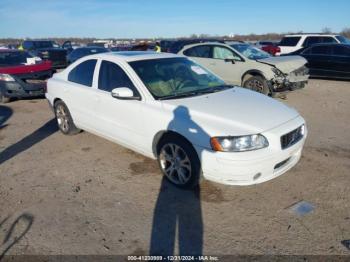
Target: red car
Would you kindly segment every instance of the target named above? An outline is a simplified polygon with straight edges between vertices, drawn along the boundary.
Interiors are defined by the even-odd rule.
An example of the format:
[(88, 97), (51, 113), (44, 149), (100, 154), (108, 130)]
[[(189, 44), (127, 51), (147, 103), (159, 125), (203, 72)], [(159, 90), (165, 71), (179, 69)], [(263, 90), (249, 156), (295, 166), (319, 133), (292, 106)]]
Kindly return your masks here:
[(269, 53), (274, 56), (277, 54), (275, 53), (280, 53), (281, 50), (280, 47), (274, 44), (269, 44), (271, 45), (265, 45), (261, 47), (262, 50), (268, 53)]
[(0, 50), (0, 102), (4, 103), (9, 102), (11, 98), (35, 97), (44, 95), (46, 88), (46, 81), (52, 74), (52, 62), (45, 60), (38, 60), (28, 53), (24, 51), (4, 49), (5, 50)]

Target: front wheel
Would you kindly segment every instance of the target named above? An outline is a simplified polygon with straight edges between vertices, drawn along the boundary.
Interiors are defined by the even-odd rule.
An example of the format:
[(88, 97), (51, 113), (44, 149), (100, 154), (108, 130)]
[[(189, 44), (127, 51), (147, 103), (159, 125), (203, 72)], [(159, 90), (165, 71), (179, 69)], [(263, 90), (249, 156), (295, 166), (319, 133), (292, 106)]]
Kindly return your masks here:
[(164, 176), (172, 183), (177, 186), (181, 188), (192, 188), (198, 185), (201, 173), (200, 162), (197, 154), (192, 145), (184, 139), (180, 138), (181, 137), (171, 135), (161, 140), (158, 146), (158, 163), (161, 170)]
[(4, 95), (0, 90), (0, 103), (6, 103), (10, 102), (10, 98), (5, 96)]
[(267, 95), (270, 93), (270, 90), (268, 86), (267, 82), (263, 77), (259, 76), (253, 76), (249, 78), (243, 83), (243, 87), (244, 87), (251, 90)]
[(56, 117), (58, 126), (61, 132), (67, 135), (73, 135), (78, 133), (81, 131), (74, 124), (73, 120), (67, 107), (63, 101), (57, 101), (54, 106), (55, 112)]

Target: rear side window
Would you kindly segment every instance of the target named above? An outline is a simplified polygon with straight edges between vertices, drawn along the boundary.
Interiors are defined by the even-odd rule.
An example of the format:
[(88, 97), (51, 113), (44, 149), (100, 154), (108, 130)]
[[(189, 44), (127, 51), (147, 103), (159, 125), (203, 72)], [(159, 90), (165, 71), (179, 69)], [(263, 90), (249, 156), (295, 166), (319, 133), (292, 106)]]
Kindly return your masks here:
[(184, 51), (184, 54), (187, 56), (191, 57), (195, 57), (210, 58), (210, 51), (211, 47), (209, 46), (196, 46), (194, 47), (193, 47)]
[(312, 44), (320, 43), (322, 42), (322, 38), (320, 37), (314, 36), (310, 36), (312, 37), (306, 37), (306, 38), (303, 44), (304, 47), (314, 45)]
[(302, 37), (284, 37), (281, 41), (279, 45), (282, 46), (296, 46), (301, 38)]
[(320, 45), (319, 46), (315, 46), (311, 48), (311, 54), (322, 55), (327, 55), (331, 54), (331, 50), (330, 46), (326, 46)]
[(325, 43), (337, 43), (336, 39), (332, 37), (322, 37), (322, 42)]
[(76, 66), (75, 68), (71, 70), (68, 76), (68, 81), (91, 87), (92, 86), (94, 71), (96, 64), (97, 60), (95, 59), (91, 59), (93, 60), (88, 60), (81, 63)]
[(316, 36), (310, 36), (305, 39), (303, 46), (310, 46), (314, 44), (321, 43), (336, 43), (337, 41), (332, 37)]
[(134, 93), (134, 95), (138, 94), (138, 93), (135, 87), (130, 79), (127, 75), (122, 68), (121, 68), (116, 64), (112, 62), (106, 61), (102, 61), (100, 68), (99, 79), (98, 88), (105, 91), (110, 92), (115, 88), (123, 87), (127, 87), (131, 89)]

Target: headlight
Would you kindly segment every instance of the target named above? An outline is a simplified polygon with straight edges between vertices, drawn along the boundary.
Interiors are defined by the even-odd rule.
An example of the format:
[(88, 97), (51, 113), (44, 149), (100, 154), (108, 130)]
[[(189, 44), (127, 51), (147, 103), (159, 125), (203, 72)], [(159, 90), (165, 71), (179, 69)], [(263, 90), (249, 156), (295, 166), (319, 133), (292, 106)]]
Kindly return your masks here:
[(0, 74), (0, 81), (10, 82), (11, 81), (15, 81), (15, 80), (11, 75), (7, 74)]
[(238, 152), (255, 150), (267, 147), (269, 144), (267, 139), (262, 135), (259, 134), (257, 135), (240, 136), (234, 137), (214, 137), (210, 140), (212, 148), (215, 151), (230, 152)]

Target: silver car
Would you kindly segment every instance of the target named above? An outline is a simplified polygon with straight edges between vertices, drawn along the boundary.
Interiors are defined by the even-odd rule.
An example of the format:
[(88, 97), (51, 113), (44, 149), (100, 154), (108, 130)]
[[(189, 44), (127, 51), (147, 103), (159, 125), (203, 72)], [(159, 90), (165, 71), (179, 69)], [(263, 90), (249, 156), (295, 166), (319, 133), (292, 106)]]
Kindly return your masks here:
[(309, 79), (308, 70), (305, 65), (307, 62), (302, 56), (274, 57), (267, 53), (251, 45), (244, 43), (235, 42), (230, 44), (216, 43), (202, 43), (187, 45), (177, 53), (190, 57), (197, 62), (210, 70), (222, 78), (229, 84), (239, 85), (267, 95), (273, 95), (274, 93), (303, 88)]

